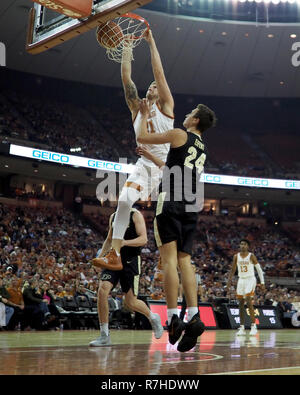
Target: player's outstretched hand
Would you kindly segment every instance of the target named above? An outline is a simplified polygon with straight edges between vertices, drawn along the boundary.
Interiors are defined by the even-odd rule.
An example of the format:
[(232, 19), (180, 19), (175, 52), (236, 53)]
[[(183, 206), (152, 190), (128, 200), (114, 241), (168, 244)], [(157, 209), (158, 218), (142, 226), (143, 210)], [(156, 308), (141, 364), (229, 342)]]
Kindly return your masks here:
[(153, 37), (152, 32), (149, 28), (149, 30), (145, 32), (144, 37), (147, 42), (150, 43), (151, 40), (153, 40)]
[(139, 108), (142, 115), (146, 115), (148, 116), (150, 112), (150, 109), (148, 101), (146, 98), (145, 98), (140, 101), (140, 105), (139, 107), (141, 108)]

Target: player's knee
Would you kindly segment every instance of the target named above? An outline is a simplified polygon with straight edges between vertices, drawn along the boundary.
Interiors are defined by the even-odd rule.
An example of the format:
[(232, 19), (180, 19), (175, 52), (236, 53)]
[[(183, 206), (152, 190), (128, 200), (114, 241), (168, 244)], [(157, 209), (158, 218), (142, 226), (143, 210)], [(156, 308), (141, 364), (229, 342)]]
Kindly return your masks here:
[(169, 257), (164, 257), (166, 258), (162, 259), (162, 264), (164, 272), (165, 272), (169, 270), (177, 270), (177, 261), (175, 260), (173, 260)]
[(110, 290), (109, 288), (102, 285), (102, 286), (99, 287), (98, 292), (98, 296), (100, 299), (107, 298), (108, 298), (108, 297)]

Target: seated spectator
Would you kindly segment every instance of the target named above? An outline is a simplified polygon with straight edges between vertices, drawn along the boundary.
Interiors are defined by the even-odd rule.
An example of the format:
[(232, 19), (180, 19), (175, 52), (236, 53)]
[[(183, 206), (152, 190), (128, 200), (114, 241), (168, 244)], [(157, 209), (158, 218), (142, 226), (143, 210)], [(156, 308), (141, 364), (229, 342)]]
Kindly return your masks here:
[(42, 296), (39, 287), (38, 279), (34, 278), (24, 285), (23, 290), (23, 297), (25, 306), (24, 311), (27, 322), (31, 328), (40, 330), (47, 329), (47, 316), (50, 320), (51, 315), (48, 308), (47, 302)]
[(57, 292), (55, 294), (56, 297), (60, 298), (64, 298), (67, 294), (67, 293), (64, 289), (62, 285), (59, 285), (57, 288)]
[(64, 288), (65, 296), (66, 297), (69, 299), (73, 298), (74, 294), (74, 292), (70, 284), (68, 283), (66, 283)]
[(86, 292), (83, 284), (79, 284), (79, 285), (74, 294), (74, 297), (79, 299), (80, 300), (84, 301), (88, 299), (88, 295), (87, 292)]
[(48, 324), (51, 329), (51, 327), (55, 327), (58, 329), (60, 321), (61, 315), (56, 307), (53, 295), (50, 290), (50, 284), (46, 281), (45, 280), (42, 284), (41, 289), (41, 294), (43, 298), (43, 301), (46, 301), (48, 308), (52, 318), (50, 322), (50, 320), (48, 320)]
[(119, 329), (122, 319), (122, 303), (120, 299), (118, 298), (117, 297), (117, 292), (113, 290), (111, 293), (111, 294), (108, 299), (108, 303), (110, 316), (110, 321), (115, 323), (115, 324)]

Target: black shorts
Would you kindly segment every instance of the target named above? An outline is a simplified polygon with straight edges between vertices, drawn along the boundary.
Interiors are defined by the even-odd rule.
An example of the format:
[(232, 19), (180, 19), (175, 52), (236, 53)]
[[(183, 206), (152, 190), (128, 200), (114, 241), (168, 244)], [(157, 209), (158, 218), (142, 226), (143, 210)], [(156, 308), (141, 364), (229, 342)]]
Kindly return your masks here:
[(140, 274), (141, 258), (140, 256), (136, 256), (128, 260), (122, 260), (123, 265), (123, 269), (119, 271), (112, 271), (106, 269), (102, 271), (100, 276), (100, 280), (104, 281), (108, 281), (112, 283), (114, 289), (120, 281), (122, 292), (127, 293), (132, 288), (134, 295), (138, 296), (139, 278)]
[(180, 202), (164, 201), (162, 207), (157, 206), (156, 215), (154, 222), (154, 232), (157, 248), (172, 241), (177, 241), (177, 250), (192, 255), (192, 248), (197, 226), (198, 214), (197, 212), (186, 212), (186, 206), (184, 202)]

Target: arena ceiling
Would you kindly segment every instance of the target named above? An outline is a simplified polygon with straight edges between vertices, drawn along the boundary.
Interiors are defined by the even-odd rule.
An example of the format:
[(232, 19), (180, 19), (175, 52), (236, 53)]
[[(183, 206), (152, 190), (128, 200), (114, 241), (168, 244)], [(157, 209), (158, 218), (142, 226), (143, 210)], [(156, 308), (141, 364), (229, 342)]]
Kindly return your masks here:
[[(292, 44), (298, 41), (300, 51), (300, 26), (296, 24), (271, 24), (268, 28), (265, 23), (256, 25), (255, 23), (230, 21), (213, 21), (197, 18), (172, 15), (141, 9), (135, 11), (149, 21), (162, 58), (167, 78), (172, 91), (180, 94), (243, 97), (275, 97), (279, 98), (290, 97), (300, 97), (300, 66), (296, 67), (292, 65)], [(57, 78), (107, 86), (121, 87), (120, 65), (107, 59), (105, 52), (96, 42), (94, 30), (86, 33), (46, 52), (36, 55), (29, 55), (25, 50), (28, 10), (33, 2), (29, 0), (0, 0), (0, 41), (5, 44), (7, 52), (6, 64), (8, 68)], [(152, 79), (149, 51), (145, 41), (134, 51), (135, 60), (133, 64), (133, 78), (140, 90), (145, 90)]]

